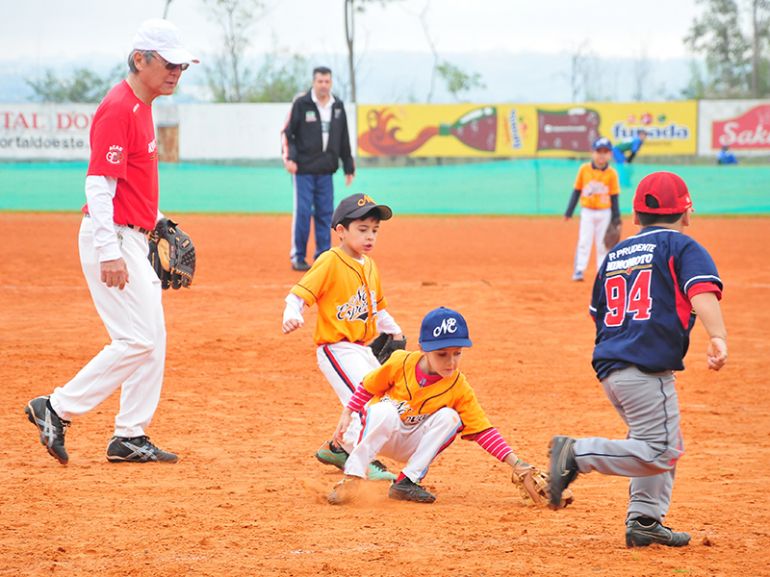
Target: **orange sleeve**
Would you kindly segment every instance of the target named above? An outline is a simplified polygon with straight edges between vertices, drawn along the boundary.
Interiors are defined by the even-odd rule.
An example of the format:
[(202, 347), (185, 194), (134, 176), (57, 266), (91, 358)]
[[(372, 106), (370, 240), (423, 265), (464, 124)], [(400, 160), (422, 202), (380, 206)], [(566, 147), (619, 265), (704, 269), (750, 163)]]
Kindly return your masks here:
[(328, 257), (328, 253), (324, 253), (316, 260), (310, 270), (305, 273), (298, 283), (293, 286), (290, 292), (303, 299), (307, 306), (311, 306), (319, 300), (325, 291), (326, 280), (331, 276), (334, 260)]
[(580, 190), (582, 191), (584, 184), (584, 176), (586, 164), (580, 166), (574, 185), (574, 189)]
[(372, 262), (374, 277), (374, 286), (376, 293), (376, 306), (377, 310), (382, 310), (387, 308), (387, 302), (383, 293), (382, 288), (381, 279), (378, 268), (374, 262)]
[(493, 427), (477, 399), (474, 391), (466, 382), (463, 390), (454, 408), (459, 414), (464, 426), (462, 433), (462, 438), (467, 438), (488, 429)]

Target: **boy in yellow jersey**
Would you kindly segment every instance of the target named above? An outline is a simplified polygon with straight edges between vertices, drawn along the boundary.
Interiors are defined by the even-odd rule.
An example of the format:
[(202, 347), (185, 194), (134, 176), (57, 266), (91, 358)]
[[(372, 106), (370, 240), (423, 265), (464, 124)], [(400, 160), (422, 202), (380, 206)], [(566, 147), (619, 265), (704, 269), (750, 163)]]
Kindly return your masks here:
[(609, 164), (612, 154), (612, 145), (609, 139), (602, 137), (593, 142), (592, 162), (581, 165), (576, 179), (573, 192), (565, 214), (565, 220), (569, 220), (572, 216), (579, 198), (581, 204), (579, 238), (576, 253), (572, 281), (583, 281), (591, 251), (591, 243), (595, 242), (596, 254), (596, 268), (599, 269), (608, 251), (604, 244), (605, 233), (611, 221), (614, 223), (620, 221), (620, 214), (618, 202), (619, 189), (618, 174)]
[[(305, 306), (318, 305), (318, 315), (314, 336), (318, 366), (345, 407), (354, 391), (365, 375), (380, 365), (367, 344), (381, 332), (392, 335), (397, 340), (404, 340), (401, 328), (386, 310), (387, 303), (383, 295), (377, 266), (369, 256), (375, 245), (381, 221), (392, 218), (392, 211), (388, 206), (379, 204), (365, 194), (354, 194), (342, 200), (332, 215), (332, 227), (341, 240), (340, 245), (320, 254), (311, 268), (291, 290), (286, 299), (282, 328), (284, 333), (289, 333), (304, 325), (302, 311)], [(333, 441), (326, 442), (316, 453), (316, 458), (323, 463), (343, 469), (362, 427), (358, 417), (351, 419), (348, 427)], [(369, 478), (380, 480), (394, 480), (395, 476), (373, 457), (367, 465)]]
[[(360, 487), (360, 482), (367, 477), (367, 465), (378, 453), (406, 464), (396, 481), (389, 488), (389, 498), (431, 504), (436, 497), (419, 484), (437, 455), (452, 443), (459, 432), (465, 440), (474, 440), (493, 456), (511, 467), (515, 476), (522, 475), (533, 468), (518, 458), (486, 416), (465, 376), (458, 370), (464, 348), (472, 346), (466, 322), (461, 313), (442, 307), (429, 312), (422, 321), (419, 340), (421, 351), (395, 351), (383, 365), (366, 375), (341, 414), (334, 438), (339, 440), (351, 421), (361, 412), (364, 423), (363, 434), (348, 458), (344, 469), (346, 476), (327, 497), (333, 505), (353, 500)], [(562, 498), (570, 498), (572, 494), (562, 494)]]

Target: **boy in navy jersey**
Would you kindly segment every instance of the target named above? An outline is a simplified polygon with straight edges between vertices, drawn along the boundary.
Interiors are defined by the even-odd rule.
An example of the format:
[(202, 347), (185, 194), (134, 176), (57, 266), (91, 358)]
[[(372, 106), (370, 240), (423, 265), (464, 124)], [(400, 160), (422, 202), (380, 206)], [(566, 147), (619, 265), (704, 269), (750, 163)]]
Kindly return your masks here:
[(642, 227), (638, 234), (616, 245), (608, 254), (596, 277), (590, 310), (596, 325), (596, 337), (592, 365), (610, 401), (628, 426), (628, 437), (624, 440), (555, 436), (550, 443), (550, 495), (552, 506), (559, 503), (562, 493), (578, 474), (592, 472), (631, 477), (626, 525), (626, 546), (637, 547), (657, 543), (669, 546), (683, 546), (689, 544), (690, 534), (673, 531), (662, 524), (670, 506), (676, 463), (684, 451), (680, 430), (680, 418), (673, 371), (684, 370), (683, 359), (689, 347), (689, 335), (698, 315), (710, 338), (707, 353), (708, 368), (720, 370), (727, 360), (726, 330), (719, 303), (722, 292), (722, 283), (712, 258), (700, 244), (682, 233), (691, 220), (692, 204), (685, 182), (674, 173), (659, 172), (648, 175), (640, 182), (634, 198), (635, 223)]

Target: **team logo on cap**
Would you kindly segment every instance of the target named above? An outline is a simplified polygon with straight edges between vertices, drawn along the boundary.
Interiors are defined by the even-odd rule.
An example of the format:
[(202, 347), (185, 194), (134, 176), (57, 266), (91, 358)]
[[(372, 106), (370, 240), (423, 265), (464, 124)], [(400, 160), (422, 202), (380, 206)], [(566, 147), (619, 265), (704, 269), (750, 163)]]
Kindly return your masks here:
[(442, 323), (434, 328), (432, 333), (435, 338), (438, 338), (442, 335), (453, 334), (457, 331), (457, 319), (451, 317), (446, 319), (442, 320)]
[(370, 197), (368, 195), (364, 194), (357, 202), (358, 206), (365, 206), (367, 203), (376, 204), (374, 200)]
[(106, 159), (109, 163), (117, 165), (122, 163), (123, 159), (123, 148), (117, 145), (111, 145), (106, 155)]

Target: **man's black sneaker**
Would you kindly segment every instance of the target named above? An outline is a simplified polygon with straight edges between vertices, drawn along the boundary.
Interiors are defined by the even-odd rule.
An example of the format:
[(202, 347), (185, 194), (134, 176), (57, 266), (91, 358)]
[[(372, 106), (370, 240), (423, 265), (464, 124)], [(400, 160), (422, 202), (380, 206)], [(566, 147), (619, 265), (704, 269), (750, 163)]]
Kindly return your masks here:
[(552, 509), (562, 509), (561, 502), (563, 492), (578, 475), (578, 469), (574, 453), (574, 439), (566, 436), (554, 436), (549, 445), (549, 459), (550, 459), (548, 488), (550, 500), (549, 505)]
[(436, 499), (436, 497), (419, 485), (412, 482), (409, 478), (406, 477), (392, 484), (389, 489), (389, 497), (393, 499), (423, 503), (433, 503)]
[(303, 272), (308, 270), (311, 268), (309, 264), (304, 260), (292, 260), (292, 270), (297, 271)]
[(70, 421), (61, 419), (51, 407), (48, 396), (41, 396), (29, 401), (25, 409), (29, 421), (36, 425), (39, 431), (40, 442), (47, 448), (48, 453), (62, 464), (68, 464), (68, 455), (64, 444), (65, 430), (70, 425)]
[(136, 462), (140, 463), (149, 462), (157, 462), (176, 463), (178, 459), (177, 455), (170, 452), (163, 451), (150, 442), (149, 437), (145, 436), (137, 437), (114, 437), (111, 439), (107, 449), (107, 460), (111, 462)]
[(641, 524), (638, 520), (635, 519), (628, 522), (626, 528), (626, 547), (644, 547), (653, 544), (660, 544), (673, 547), (680, 547), (688, 545), (691, 537), (687, 532), (675, 532), (671, 529), (656, 522), (650, 526)]

